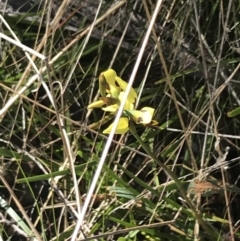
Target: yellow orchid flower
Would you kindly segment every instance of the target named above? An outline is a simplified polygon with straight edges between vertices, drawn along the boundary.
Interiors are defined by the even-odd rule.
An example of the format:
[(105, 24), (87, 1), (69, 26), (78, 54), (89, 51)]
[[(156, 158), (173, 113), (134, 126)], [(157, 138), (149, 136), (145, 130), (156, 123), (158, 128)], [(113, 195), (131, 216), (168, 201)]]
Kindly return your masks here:
[[(125, 134), (129, 129), (129, 121), (127, 117), (122, 117), (124, 118), (120, 118), (116, 129), (115, 134)], [(104, 134), (109, 134), (111, 131), (113, 126), (113, 122), (108, 128), (103, 131)]]
[[(116, 73), (113, 69), (109, 69), (109, 70), (102, 72), (99, 77), (99, 87), (100, 93), (102, 97), (99, 100), (92, 103), (88, 106), (88, 109), (93, 108), (100, 108), (107, 112), (116, 113), (119, 108), (121, 103), (123, 100), (128, 83), (123, 80), (119, 77), (118, 77)], [(136, 122), (135, 123), (144, 125), (148, 127), (152, 127), (157, 126), (158, 122), (152, 119), (155, 109), (150, 107), (145, 107), (140, 110), (135, 110), (134, 105), (137, 98), (137, 94), (135, 90), (131, 88), (128, 96), (125, 103), (124, 107), (123, 116), (125, 117), (120, 118), (115, 134), (125, 134), (129, 129), (129, 118)], [(113, 124), (112, 124), (102, 132), (106, 134), (109, 134), (112, 128)]]
[[(125, 134), (129, 129), (129, 119), (126, 117), (122, 117), (124, 118), (120, 118), (117, 128), (115, 132), (115, 134)], [(118, 99), (118, 103), (116, 104), (110, 105), (106, 107), (102, 108), (102, 110), (109, 112), (117, 112), (117, 110), (118, 110), (122, 100), (125, 94), (124, 92), (120, 92)], [(130, 111), (134, 109), (134, 107), (133, 103), (129, 103), (131, 102), (127, 99), (124, 106), (124, 110), (126, 110)], [(111, 124), (107, 129), (103, 131), (103, 133), (108, 134), (109, 134), (112, 128), (113, 124)]]
[[(136, 110), (128, 111), (130, 110), (125, 110), (125, 113), (128, 113), (131, 119), (135, 121), (138, 124), (143, 124), (144, 126), (154, 128), (154, 126), (158, 125), (158, 122), (154, 120), (152, 120), (152, 117), (154, 113), (155, 109), (154, 109), (150, 107), (145, 107), (140, 110), (141, 111)], [(125, 117), (121, 118), (120, 119), (116, 129), (115, 134), (125, 134), (129, 129), (129, 118)], [(104, 134), (108, 134), (112, 131), (113, 122), (108, 128), (103, 131)]]
[[(148, 127), (153, 127), (158, 124), (158, 122), (154, 120), (152, 120), (152, 117), (154, 113), (155, 109), (150, 107), (145, 107), (140, 110), (129, 109), (125, 109), (124, 113), (126, 114), (133, 120), (138, 124), (142, 124)], [(125, 117), (121, 118), (120, 118), (115, 134), (125, 134), (129, 129), (129, 118)], [(117, 105), (113, 105), (102, 109), (109, 109), (106, 111), (110, 111), (111, 112), (110, 108), (112, 108), (113, 112), (117, 110), (119, 106)], [(103, 133), (108, 134), (109, 134), (112, 128), (113, 124), (111, 124), (107, 129), (103, 131)]]
[[(123, 80), (119, 77), (118, 77), (116, 73), (113, 69), (110, 69), (106, 71), (101, 73), (99, 77), (99, 85), (100, 93), (104, 98), (106, 95), (106, 93), (110, 93), (113, 98), (117, 98), (119, 96), (120, 92), (125, 92), (126, 89), (128, 85), (128, 83)], [(128, 97), (128, 101), (131, 103), (135, 103), (137, 96), (137, 95), (136, 91), (132, 88), (131, 87), (130, 92)]]

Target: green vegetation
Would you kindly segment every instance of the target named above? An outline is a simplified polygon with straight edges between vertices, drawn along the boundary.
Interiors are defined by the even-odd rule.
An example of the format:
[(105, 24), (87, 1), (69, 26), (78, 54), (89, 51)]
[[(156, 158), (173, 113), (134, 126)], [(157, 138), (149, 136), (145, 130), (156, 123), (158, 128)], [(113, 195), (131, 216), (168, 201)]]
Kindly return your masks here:
[(163, 1), (143, 0), (103, 1), (83, 0), (67, 1), (23, 1), (9, 1), (4, 12), (4, 3), (0, 4), (1, 13), (0, 112), (0, 155), (1, 159), (0, 192), (0, 239), (5, 240), (29, 240), (49, 241), (76, 240), (157, 241), (228, 240), (235, 241), (240, 240), (239, 222), (240, 218), (239, 147), (239, 68), (239, 19), (240, 1)]

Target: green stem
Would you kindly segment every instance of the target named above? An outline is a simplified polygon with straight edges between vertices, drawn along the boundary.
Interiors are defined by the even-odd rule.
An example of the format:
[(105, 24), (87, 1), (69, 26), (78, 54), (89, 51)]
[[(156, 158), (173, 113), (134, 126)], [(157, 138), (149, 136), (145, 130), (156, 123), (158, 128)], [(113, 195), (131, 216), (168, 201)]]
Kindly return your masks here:
[(176, 184), (180, 191), (182, 195), (186, 202), (193, 212), (193, 213), (195, 217), (198, 221), (199, 223), (211, 237), (212, 237), (215, 241), (218, 236), (215, 230), (210, 226), (206, 224), (202, 218), (202, 217), (197, 211), (191, 201), (188, 197), (185, 190), (183, 188), (180, 181), (179, 180), (175, 173), (172, 171), (159, 160), (158, 160), (149, 147), (141, 138), (137, 133), (134, 123), (131, 120), (130, 123), (129, 129), (130, 131), (140, 144), (148, 155), (168, 174)]

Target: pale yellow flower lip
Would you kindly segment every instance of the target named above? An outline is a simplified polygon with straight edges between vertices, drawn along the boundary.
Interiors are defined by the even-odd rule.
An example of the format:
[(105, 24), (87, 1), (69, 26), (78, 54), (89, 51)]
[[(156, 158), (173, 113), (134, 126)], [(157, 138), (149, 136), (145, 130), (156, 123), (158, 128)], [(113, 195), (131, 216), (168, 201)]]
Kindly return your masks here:
[(141, 109), (142, 115), (142, 121), (139, 123), (145, 124), (149, 124), (152, 120), (152, 119), (155, 109), (150, 107), (145, 107)]
[[(115, 134), (125, 134), (129, 129), (129, 122), (128, 118), (124, 117), (122, 118), (120, 118), (116, 129)], [(108, 128), (103, 131), (104, 134), (109, 134), (111, 131), (113, 126), (113, 122)]]
[(140, 124), (140, 123), (144, 125), (147, 124), (151, 123), (152, 119), (155, 109), (150, 107), (145, 107), (140, 110), (133, 110), (129, 111), (130, 114), (132, 119), (138, 124)]

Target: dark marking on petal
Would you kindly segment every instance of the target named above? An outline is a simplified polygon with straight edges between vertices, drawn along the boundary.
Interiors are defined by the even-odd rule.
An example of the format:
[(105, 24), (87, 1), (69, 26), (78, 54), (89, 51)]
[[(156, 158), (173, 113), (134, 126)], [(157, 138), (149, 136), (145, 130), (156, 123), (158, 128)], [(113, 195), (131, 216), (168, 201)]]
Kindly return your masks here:
[(100, 100), (101, 100), (107, 105), (112, 105), (117, 103), (117, 100), (113, 98), (109, 97), (101, 97)]
[(115, 79), (115, 85), (118, 87), (120, 87), (117, 81)]
[(140, 117), (136, 120), (140, 123), (144, 120), (142, 119), (144, 118)]

